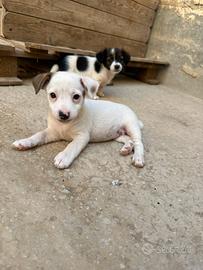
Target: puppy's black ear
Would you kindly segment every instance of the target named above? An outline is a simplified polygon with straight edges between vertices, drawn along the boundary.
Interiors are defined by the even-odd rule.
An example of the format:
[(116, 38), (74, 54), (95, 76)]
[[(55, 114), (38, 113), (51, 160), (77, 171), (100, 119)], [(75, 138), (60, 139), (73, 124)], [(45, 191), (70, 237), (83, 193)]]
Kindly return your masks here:
[(37, 94), (40, 90), (45, 88), (46, 84), (50, 81), (52, 74), (50, 71), (49, 73), (45, 73), (39, 74), (34, 77), (32, 81), (32, 83), (35, 89), (35, 93)]
[(122, 51), (121, 51), (124, 58), (124, 62), (126, 66), (130, 60), (130, 54), (129, 53), (122, 49)]
[(99, 61), (97, 62), (103, 63), (107, 56), (107, 49), (105, 49), (101, 51), (96, 54), (96, 59)]

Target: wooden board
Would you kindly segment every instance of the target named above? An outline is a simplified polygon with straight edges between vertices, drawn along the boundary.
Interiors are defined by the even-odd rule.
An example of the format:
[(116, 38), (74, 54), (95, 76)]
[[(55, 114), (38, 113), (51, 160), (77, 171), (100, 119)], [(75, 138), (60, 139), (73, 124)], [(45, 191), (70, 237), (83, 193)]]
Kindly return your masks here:
[[(31, 0), (7, 0), (3, 3), (6, 10), (8, 11), (43, 19), (48, 20), (66, 25), (78, 27), (97, 32), (112, 35), (110, 36), (120, 37), (133, 40), (140, 42), (146, 43), (148, 41), (150, 33), (150, 25), (144, 25), (125, 18), (119, 17), (116, 15), (110, 14), (100, 10), (96, 10), (93, 8), (73, 1), (67, 0), (59, 0), (55, 1), (53, 0), (45, 1)], [(137, 20), (143, 20), (142, 14), (134, 14), (137, 15)], [(152, 24), (153, 17), (152, 15), (151, 20)], [(93, 2), (88, 0), (87, 2)], [(129, 6), (127, 10), (130, 10)], [(108, 3), (108, 1), (103, 1)], [(112, 3), (109, 4), (112, 6)], [(15, 24), (15, 21), (12, 22)], [(148, 9), (150, 12), (152, 11)]]
[(113, 0), (109, 1), (93, 0), (75, 0), (75, 2), (81, 3), (81, 4), (92, 7), (96, 9), (101, 10), (114, 15), (126, 18), (133, 21), (146, 25), (151, 26), (155, 15), (155, 11), (150, 8), (148, 8), (139, 3), (135, 1), (129, 0)]
[(131, 57), (131, 61), (130, 62), (132, 66), (137, 63), (140, 63), (145, 64), (143, 63), (153, 64), (167, 66), (169, 65), (169, 62), (165, 61), (162, 61), (149, 58), (143, 58), (135, 57)]
[(22, 85), (22, 80), (16, 77), (0, 77), (0, 86), (7, 86), (18, 85)]
[(15, 47), (9, 42), (4, 39), (5, 38), (0, 37), (0, 51), (12, 51), (12, 53), (15, 49)]
[(55, 53), (62, 53), (73, 54), (82, 55), (95, 56), (95, 52), (93, 51), (77, 49), (73, 49), (68, 47), (59, 46), (55, 46), (44, 44), (33, 43), (29, 42), (25, 42), (25, 47), (31, 52), (33, 52), (33, 49), (38, 50), (42, 50), (46, 51), (50, 54)]
[(0, 56), (0, 77), (10, 77), (17, 76), (17, 62), (16, 57), (4, 56)]
[(160, 1), (158, 0), (133, 0), (134, 2), (139, 3), (145, 6), (154, 10), (156, 10), (158, 6)]
[(105, 47), (121, 47), (121, 43), (123, 48), (127, 50), (131, 55), (135, 56), (144, 57), (146, 50), (146, 44), (123, 38), (121, 38), (101, 33), (71, 26), (59, 23), (49, 21), (15, 13), (9, 12), (5, 12), (3, 19), (3, 33), (6, 38), (11, 39), (39, 43), (61, 46), (67, 46), (73, 48), (80, 48), (90, 50), (97, 51)]

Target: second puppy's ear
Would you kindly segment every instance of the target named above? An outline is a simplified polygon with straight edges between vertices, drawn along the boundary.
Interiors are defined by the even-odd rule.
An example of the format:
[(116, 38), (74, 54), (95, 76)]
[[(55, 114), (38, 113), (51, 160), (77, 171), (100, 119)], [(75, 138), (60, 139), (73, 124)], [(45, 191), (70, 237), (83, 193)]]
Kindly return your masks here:
[(124, 50), (122, 48), (122, 54), (124, 58), (124, 62), (126, 66), (130, 60), (130, 54)]
[(50, 80), (52, 75), (52, 73), (50, 72), (46, 73), (39, 74), (37, 75), (33, 78), (32, 83), (34, 87), (36, 95), (41, 89), (45, 89), (45, 87)]
[(103, 63), (107, 56), (107, 49), (105, 49), (101, 51), (96, 54), (96, 58), (98, 62)]
[(99, 82), (95, 80), (88, 77), (84, 77), (80, 78), (81, 85), (82, 85), (85, 91), (84, 93), (85, 93), (92, 99), (98, 99), (97, 93), (99, 86)]

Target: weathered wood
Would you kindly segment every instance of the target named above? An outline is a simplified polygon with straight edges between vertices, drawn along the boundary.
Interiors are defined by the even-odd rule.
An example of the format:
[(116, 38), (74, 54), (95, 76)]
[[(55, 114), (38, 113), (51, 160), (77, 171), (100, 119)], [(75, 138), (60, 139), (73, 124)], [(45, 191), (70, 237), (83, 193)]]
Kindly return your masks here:
[(83, 55), (94, 56), (95, 54), (95, 52), (93, 51), (77, 49), (74, 49), (66, 47), (59, 46), (55, 46), (44, 44), (33, 43), (29, 42), (25, 42), (25, 45), (28, 50), (30, 50), (30, 52), (33, 52), (32, 49), (40, 50), (44, 50), (51, 54), (54, 53), (61, 53), (74, 54)]
[[(0, 56), (0, 85), (17, 85), (22, 84), (22, 82), (21, 80), (17, 78), (17, 59), (16, 57), (6, 56)], [(3, 51), (3, 53), (5, 52), (7, 51)], [(6, 52), (10, 52), (12, 51), (8, 51)]]
[(163, 70), (169, 66), (169, 63), (165, 61), (160, 61), (151, 59), (139, 58), (133, 58), (133, 61), (130, 62), (124, 72), (124, 74), (133, 78), (149, 84), (154, 84), (152, 85), (159, 84), (160, 82), (160, 74)]
[(144, 68), (144, 64), (146, 63), (147, 64), (151, 64), (167, 66), (169, 65), (169, 62), (165, 61), (162, 61), (148, 58), (132, 57), (131, 58), (130, 64), (133, 68), (133, 66), (138, 66), (139, 62), (141, 66), (142, 64)]
[[(135, 40), (141, 42), (147, 42), (149, 38), (150, 30), (150, 25), (144, 25), (122, 17), (118, 17), (118, 15), (110, 14), (100, 10), (95, 10), (94, 8), (73, 1), (67, 0), (66, 1), (62, 0), (51, 0), (47, 1), (29, 0), (7, 0), (3, 3), (6, 10), (8, 11), (26, 15), (68, 25), (72, 26), (79, 27), (101, 33), (108, 34), (113, 36), (125, 38)], [(137, 21), (143, 20), (143, 14), (139, 14), (139, 10), (137, 10)], [(114, 3), (110, 3), (111, 7)], [(127, 6), (130, 11), (130, 9), (126, 4), (126, 8)], [(153, 15), (151, 21), (151, 23), (153, 19)], [(84, 2), (89, 2), (89, 0)], [(104, 1), (100, 1), (100, 3)]]
[(126, 1), (120, 0), (103, 1), (99, 0), (75, 0), (75, 2), (81, 3), (81, 4), (95, 8), (95, 9), (104, 11), (110, 14), (113, 14), (117, 16), (123, 17), (136, 22), (146, 25), (151, 26), (155, 15), (155, 11), (140, 4), (135, 1), (129, 0), (124, 0)]
[(0, 51), (14, 51), (15, 49), (15, 48), (10, 42), (5, 40), (4, 38), (0, 37)]
[(22, 84), (22, 80), (16, 77), (0, 77), (0, 86), (9, 86), (16, 85), (20, 85)]
[(79, 48), (97, 51), (105, 47), (122, 47), (127, 50), (130, 54), (135, 56), (144, 57), (146, 49), (146, 44), (138, 42), (123, 38), (113, 36), (75, 27), (62, 24), (24, 15), (8, 12), (6, 12), (3, 18), (3, 33), (6, 38), (24, 41), (47, 44), (59, 46), (66, 46), (74, 48)]
[(140, 72), (138, 73), (136, 78), (145, 83), (151, 84), (152, 85), (156, 85), (160, 83), (159, 76), (158, 78), (159, 72), (159, 68), (155, 66), (154, 68), (148, 68), (140, 70)]
[(51, 67), (57, 62), (52, 60), (39, 59), (33, 58), (34, 59), (28, 58), (24, 58), (20, 57), (22, 58), (17, 58), (18, 69), (18, 73), (17, 73), (20, 78), (32, 78), (39, 73), (42, 73), (50, 71)]
[(145, 6), (154, 10), (156, 10), (158, 6), (160, 1), (158, 0), (131, 0), (133, 1), (141, 4)]
[(17, 62), (16, 57), (6, 56), (0, 56), (0, 77), (11, 77), (9, 76), (13, 77), (17, 76)]

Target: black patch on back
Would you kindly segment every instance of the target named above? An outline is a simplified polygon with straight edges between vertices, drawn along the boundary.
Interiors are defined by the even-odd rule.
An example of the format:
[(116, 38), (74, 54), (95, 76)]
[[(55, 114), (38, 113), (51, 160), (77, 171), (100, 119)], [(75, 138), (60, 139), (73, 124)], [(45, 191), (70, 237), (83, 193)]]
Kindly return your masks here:
[(83, 56), (79, 56), (77, 60), (77, 61), (76, 65), (78, 70), (80, 71), (84, 71), (87, 70), (88, 66), (88, 59), (87, 58)]
[(68, 60), (68, 56), (66, 56), (60, 59), (58, 64), (59, 68), (59, 71), (68, 71), (69, 67)]
[(96, 60), (94, 64), (95, 71), (98, 73), (100, 72), (101, 68), (102, 67), (100, 63)]

